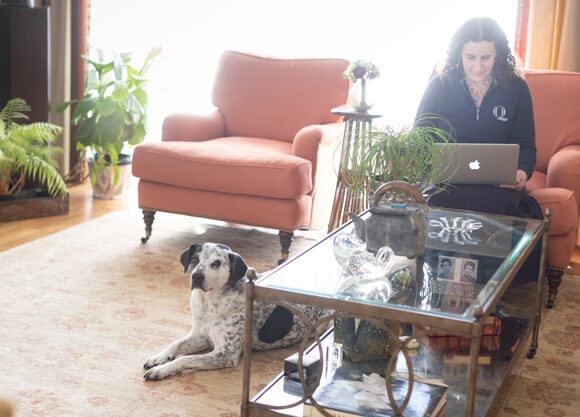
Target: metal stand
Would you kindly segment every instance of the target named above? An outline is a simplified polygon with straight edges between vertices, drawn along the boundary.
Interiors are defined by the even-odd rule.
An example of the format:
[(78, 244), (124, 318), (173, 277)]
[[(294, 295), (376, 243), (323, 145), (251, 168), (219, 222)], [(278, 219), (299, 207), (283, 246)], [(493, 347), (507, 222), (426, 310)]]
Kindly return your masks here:
[(345, 128), (342, 145), (340, 162), (332, 210), (328, 228), (329, 232), (337, 228), (349, 220), (347, 215), (348, 211), (358, 214), (367, 208), (368, 204), (368, 197), (366, 193), (354, 191), (346, 187), (345, 180), (345, 175), (348, 175), (349, 166), (361, 155), (361, 151), (365, 149), (368, 144), (365, 133), (369, 130), (373, 118), (380, 118), (381, 114), (373, 114), (366, 112), (358, 112), (348, 105), (343, 105), (331, 110), (331, 113), (343, 116), (345, 123)]

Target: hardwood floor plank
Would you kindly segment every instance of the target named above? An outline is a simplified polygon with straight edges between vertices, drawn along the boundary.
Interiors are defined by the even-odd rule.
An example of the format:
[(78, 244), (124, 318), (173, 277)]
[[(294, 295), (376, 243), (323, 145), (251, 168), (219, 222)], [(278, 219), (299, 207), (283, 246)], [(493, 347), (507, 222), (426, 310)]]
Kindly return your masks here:
[(70, 194), (69, 213), (65, 215), (37, 218), (6, 222), (0, 222), (0, 252), (8, 249), (87, 221), (116, 210), (126, 210), (132, 207), (136, 208), (137, 202), (136, 190), (132, 187), (127, 196), (122, 199), (114, 200), (105, 200), (93, 199), (91, 183), (80, 184), (68, 188)]

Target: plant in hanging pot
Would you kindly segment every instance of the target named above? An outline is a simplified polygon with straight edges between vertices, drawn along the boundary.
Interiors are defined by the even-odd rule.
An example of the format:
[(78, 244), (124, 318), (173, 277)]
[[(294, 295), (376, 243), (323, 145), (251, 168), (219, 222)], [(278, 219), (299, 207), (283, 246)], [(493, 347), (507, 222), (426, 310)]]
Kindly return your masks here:
[(105, 59), (100, 51), (96, 60), (83, 56), (89, 65), (86, 77), (83, 97), (79, 100), (74, 100), (60, 104), (56, 110), (61, 111), (74, 104), (72, 124), (78, 126), (74, 138), (77, 143), (77, 150), (89, 151), (89, 170), (93, 187), (93, 196), (97, 198), (116, 198), (122, 196), (127, 188), (130, 176), (130, 156), (121, 153), (126, 144), (135, 145), (144, 141), (146, 130), (148, 97), (144, 87), (147, 80), (144, 77), (154, 60), (162, 51), (155, 47), (146, 57), (142, 66), (138, 69), (131, 64), (131, 53), (114, 53), (113, 59)]
[(354, 84), (349, 92), (347, 102), (357, 111), (362, 112), (366, 112), (372, 107), (372, 103), (369, 102), (367, 94), (367, 81), (377, 78), (380, 74), (378, 67), (374, 64), (365, 60), (359, 60), (350, 63), (343, 74), (343, 78), (351, 80)]
[[(26, 124), (17, 123), (18, 119), (29, 119), (25, 113), (31, 110), (30, 106), (21, 98), (10, 99), (0, 113), (0, 220), (14, 220), (24, 218), (68, 213), (68, 197), (66, 184), (58, 171), (58, 166), (56, 158), (63, 150), (51, 144), (55, 138), (62, 130), (60, 126), (44, 122), (38, 122)], [(31, 204), (27, 201), (37, 198), (45, 200), (54, 197), (48, 204), (47, 209), (43, 212), (42, 204)]]

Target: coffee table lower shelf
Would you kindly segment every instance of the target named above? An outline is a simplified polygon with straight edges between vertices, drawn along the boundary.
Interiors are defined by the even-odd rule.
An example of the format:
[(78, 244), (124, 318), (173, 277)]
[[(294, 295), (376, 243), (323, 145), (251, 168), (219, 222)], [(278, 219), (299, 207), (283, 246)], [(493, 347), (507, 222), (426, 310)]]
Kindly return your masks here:
[[(495, 400), (502, 389), (505, 379), (517, 358), (528, 350), (533, 322), (531, 318), (509, 317), (502, 319), (503, 329), (501, 335), (489, 336), (489, 340), (484, 337), (483, 343), (489, 343), (492, 349), (482, 349), (478, 366), (474, 415), (480, 417), (491, 417)], [(427, 346), (435, 338), (424, 338), (411, 357), (416, 378), (425, 380), (434, 379), (443, 380), (448, 386), (445, 417), (464, 416), (467, 392), (468, 358), (469, 351), (454, 349), (438, 350), (434, 341), (431, 347)], [(269, 406), (281, 406), (295, 403), (301, 398), (294, 394), (297, 384), (288, 382), (281, 373), (262, 390), (252, 398), (248, 406), (249, 416), (260, 417), (289, 416), (302, 417), (302, 404), (291, 408), (273, 409)], [(324, 353), (333, 342), (333, 333), (331, 329), (321, 338)], [(318, 348), (312, 344), (305, 353), (318, 356)], [(384, 368), (374, 371), (384, 374)], [(350, 362), (347, 366), (357, 366)], [(325, 378), (325, 369), (321, 378)]]

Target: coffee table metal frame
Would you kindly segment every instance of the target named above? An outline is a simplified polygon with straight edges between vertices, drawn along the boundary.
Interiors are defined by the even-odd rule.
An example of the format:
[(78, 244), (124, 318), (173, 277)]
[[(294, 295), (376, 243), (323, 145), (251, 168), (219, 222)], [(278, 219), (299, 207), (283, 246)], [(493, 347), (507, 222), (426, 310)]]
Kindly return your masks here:
[[(250, 401), (250, 378), (252, 351), (252, 342), (251, 337), (254, 300), (259, 300), (285, 306), (297, 313), (289, 303), (314, 305), (341, 312), (341, 316), (354, 316), (381, 325), (377, 318), (398, 322), (419, 324), (428, 331), (436, 330), (471, 339), (465, 416), (470, 417), (474, 416), (474, 407), (477, 364), (484, 321), (493, 311), (515, 276), (537, 243), (541, 241), (541, 256), (536, 291), (536, 301), (530, 348), (527, 355), (529, 359), (535, 355), (538, 344), (538, 333), (540, 324), (543, 292), (547, 241), (550, 227), (550, 213), (548, 210), (545, 221), (519, 219), (527, 223), (523, 237), (529, 238), (527, 245), (516, 244), (507, 258), (515, 258), (514, 262), (502, 263), (489, 280), (497, 280), (497, 285), (490, 294), (482, 298), (478, 297), (470, 308), (473, 318), (462, 316), (451, 317), (432, 311), (406, 308), (392, 304), (364, 303), (314, 294), (302, 291), (298, 288), (280, 288), (268, 286), (269, 279), (291, 263), (301, 262), (301, 257), (321, 243), (333, 238), (352, 224), (348, 223), (336, 230), (312, 247), (279, 267), (269, 275), (258, 280), (249, 279), (246, 288), (246, 320), (243, 365), (243, 379), (241, 417), (279, 415), (276, 410), (294, 406), (294, 404), (280, 406), (275, 404), (266, 405)], [(399, 351), (405, 355), (409, 371), (410, 389), (406, 399), (400, 408), (395, 404), (393, 408), (397, 411), (403, 410), (411, 394), (413, 377), (412, 368), (409, 362), (406, 344), (411, 338), (401, 343), (395, 338), (396, 343), (395, 352)], [(311, 323), (311, 333), (320, 349), (320, 336), (315, 330), (321, 323)], [(388, 393), (392, 406), (394, 402), (387, 377)], [(393, 370), (393, 354), (387, 370), (387, 375)], [(300, 355), (305, 351), (307, 339), (300, 346)], [(451, 210), (445, 210), (450, 213), (470, 213)], [(302, 402), (307, 398), (307, 394), (298, 403)], [(323, 358), (321, 349), (319, 357)]]

